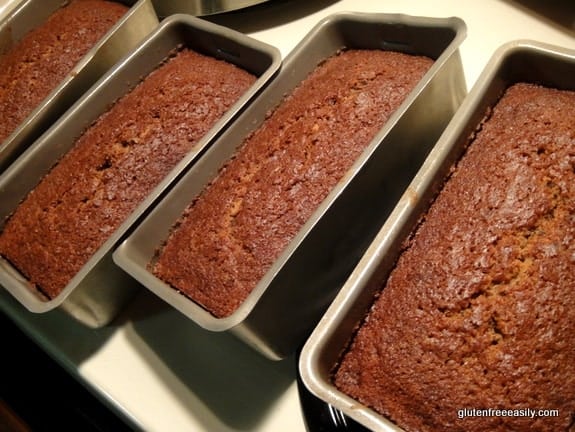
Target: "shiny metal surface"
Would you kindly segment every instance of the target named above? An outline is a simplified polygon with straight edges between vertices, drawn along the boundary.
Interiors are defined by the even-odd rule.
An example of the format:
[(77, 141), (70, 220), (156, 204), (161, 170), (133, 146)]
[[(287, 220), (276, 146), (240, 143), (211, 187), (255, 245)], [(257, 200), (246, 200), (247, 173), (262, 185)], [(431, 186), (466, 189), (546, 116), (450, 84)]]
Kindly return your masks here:
[(101, 247), (55, 299), (47, 300), (36, 290), (30, 287), (25, 278), (8, 262), (0, 257), (0, 284), (31, 312), (43, 313), (60, 307), (82, 323), (90, 327), (100, 327), (109, 323), (139, 288), (137, 283), (112, 262), (112, 250), (130, 227), (174, 180), (214, 139), (274, 75), (281, 63), (281, 56), (276, 48), (234, 31), (188, 15), (173, 15), (165, 20), (127, 57), (110, 70), (37, 141), (0, 176), (0, 230), (8, 217), (28, 192), (32, 190), (53, 164), (74, 145), (78, 136), (120, 97), (128, 92), (145, 76), (156, 68), (176, 49), (182, 45), (230, 62), (248, 70), (258, 77), (252, 86), (207, 133), (184, 159), (180, 161), (166, 177), (132, 213)]
[[(300, 347), (391, 210), (466, 94), (466, 90), (458, 48), (465, 35), (465, 24), (459, 19), (436, 19), (384, 14), (340, 13), (325, 18), (314, 27), (284, 61), (279, 75), (189, 171), (114, 254), (115, 261), (144, 285), (175, 308), (201, 326), (212, 331), (230, 331), (265, 356), (275, 360), (286, 357)], [(396, 49), (404, 52), (425, 54), (437, 60), (433, 66), (373, 140), (340, 182), (318, 208), (241, 306), (229, 317), (218, 319), (147, 271), (148, 264), (189, 202), (212, 180), (222, 165), (230, 158), (246, 136), (263, 122), (267, 114), (325, 58), (346, 47)]]
[[(0, 173), (36, 139), (47, 129), (99, 78), (121, 58), (125, 55), (153, 30), (157, 27), (159, 21), (152, 4), (152, 0), (126, 0), (118, 2), (131, 6), (128, 12), (78, 63), (59, 85), (38, 106), (4, 142), (0, 143)], [(42, 24), (52, 13), (62, 6), (63, 0), (25, 0), (12, 10), (8, 16), (0, 22), (0, 52), (4, 52), (21, 39), (26, 33)]]
[(271, 0), (169, 0), (154, 0), (154, 5), (158, 14), (163, 17), (176, 13), (184, 13), (196, 16), (203, 16), (216, 14), (241, 9), (270, 1)]
[(462, 156), (472, 134), (480, 124), (487, 110), (495, 104), (505, 89), (513, 83), (518, 81), (533, 82), (562, 89), (575, 90), (575, 51), (533, 41), (519, 40), (504, 44), (495, 52), (471, 91), (431, 152), (386, 222), (381, 229), (327, 312), (306, 343), (302, 351), (299, 367), (303, 382), (314, 395), (371, 430), (380, 432), (403, 431), (384, 417), (339, 391), (331, 382), (331, 373), (357, 326), (364, 317), (402, 250), (402, 244), (415, 227), (439, 190), (453, 165)]

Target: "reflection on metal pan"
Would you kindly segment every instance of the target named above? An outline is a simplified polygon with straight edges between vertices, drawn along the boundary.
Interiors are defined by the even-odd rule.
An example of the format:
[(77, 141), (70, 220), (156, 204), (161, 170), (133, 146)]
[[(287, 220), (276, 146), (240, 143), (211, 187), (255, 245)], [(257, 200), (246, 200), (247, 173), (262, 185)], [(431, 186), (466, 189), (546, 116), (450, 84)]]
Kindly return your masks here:
[[(399, 432), (403, 430), (386, 418), (337, 389), (331, 380), (331, 372), (350, 338), (366, 315), (382, 285), (387, 278), (402, 250), (402, 245), (425, 213), (447, 177), (451, 168), (464, 152), (469, 142), (469, 138), (484, 118), (486, 110), (493, 106), (507, 87), (517, 82), (529, 82), (566, 90), (575, 90), (575, 51), (528, 40), (509, 41), (496, 51), (468, 95), (439, 139), (401, 198), (330, 306), (306, 342), (301, 352), (299, 367), (301, 381), (312, 394), (334, 409), (372, 431), (389, 432)], [(329, 427), (328, 422), (323, 421), (322, 427)]]
[[(186, 173), (116, 250), (113, 255), (114, 261), (143, 285), (199, 325), (211, 331), (230, 331), (265, 356), (277, 360), (291, 355), (303, 342), (326, 309), (411, 179), (465, 95), (466, 91), (458, 48), (465, 35), (465, 24), (457, 18), (441, 19), (400, 15), (346, 12), (331, 15), (318, 22), (283, 62), (278, 75)], [(343, 48), (378, 48), (388, 41), (402, 43), (406, 52), (416, 52), (436, 59), (431, 69), (397, 110), (285, 249), (251, 293), (234, 313), (224, 318), (216, 318), (196, 303), (185, 297), (149, 272), (147, 266), (188, 204), (216, 174), (248, 134), (257, 128), (271, 111), (322, 61)], [(357, 208), (370, 208), (358, 213)], [(353, 221), (353, 230), (347, 222)]]
[(174, 0), (169, 2), (163, 1), (155, 2), (155, 8), (160, 16), (167, 16), (174, 13), (185, 13), (197, 16), (211, 15), (240, 9), (266, 2), (270, 0)]

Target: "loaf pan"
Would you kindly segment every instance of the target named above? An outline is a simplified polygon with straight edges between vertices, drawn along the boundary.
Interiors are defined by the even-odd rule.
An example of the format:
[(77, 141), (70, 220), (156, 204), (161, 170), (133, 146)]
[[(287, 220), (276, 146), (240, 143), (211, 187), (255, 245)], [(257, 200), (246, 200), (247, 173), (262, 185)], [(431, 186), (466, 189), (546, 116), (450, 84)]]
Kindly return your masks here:
[(517, 82), (531, 82), (562, 89), (575, 90), (575, 52), (533, 41), (519, 40), (503, 45), (495, 52), (476, 83), (391, 214), (344, 285), (340, 292), (303, 347), (299, 363), (299, 370), (304, 385), (316, 396), (335, 409), (373, 431), (402, 431), (399, 427), (387, 419), (341, 392), (332, 383), (331, 374), (357, 326), (366, 315), (376, 295), (391, 271), (400, 253), (403, 242), (415, 228), (420, 218), (427, 210), (434, 196), (438, 193), (453, 164), (461, 157), (473, 133), (481, 122), (489, 108), (494, 106), (506, 88)]
[[(151, 0), (117, 0), (131, 8), (78, 63), (64, 79), (0, 145), (0, 173), (37, 138), (47, 129), (92, 85), (109, 69), (157, 27), (158, 19)], [(24, 0), (0, 23), (0, 52), (5, 52), (31, 30), (39, 26), (53, 13), (66, 2), (60, 0)]]
[(165, 17), (174, 14), (181, 13), (190, 14), (196, 16), (205, 16), (229, 12), (235, 11), (244, 8), (255, 6), (270, 0), (221, 0), (217, 1), (209, 0), (172, 0), (168, 1), (162, 0), (154, 0), (154, 5), (157, 12), (160, 17)]
[[(323, 19), (300, 42), (284, 61), (278, 77), (185, 175), (146, 219), (114, 254), (115, 261), (149, 289), (202, 327), (214, 331), (230, 331), (269, 359), (281, 359), (295, 352), (301, 345), (359, 258), (385, 217), (389, 213), (462, 100), (466, 92), (458, 48), (465, 32), (465, 24), (459, 19), (435, 19), (386, 14), (338, 13)], [(344, 48), (367, 48), (395, 50), (413, 54), (424, 54), (436, 60), (432, 67), (307, 222), (243, 303), (231, 316), (217, 318), (154, 276), (146, 267), (187, 205), (215, 176), (220, 168), (234, 153), (245, 137), (262, 123), (268, 113), (308, 75), (322, 61)]]
[(109, 323), (139, 285), (114, 264), (111, 255), (114, 247), (130, 227), (174, 180), (188, 163), (192, 163), (205, 148), (209, 146), (215, 137), (273, 76), (281, 64), (281, 55), (276, 48), (229, 29), (186, 15), (172, 15), (161, 23), (139, 46), (107, 73), (12, 165), (0, 177), (0, 200), (3, 204), (0, 210), (0, 228), (21, 201), (35, 186), (56, 161), (73, 146), (77, 137), (121, 96), (125, 94), (180, 46), (185, 46), (207, 55), (226, 60), (251, 72), (258, 77), (255, 83), (228, 111), (178, 164), (112, 235), (57, 297), (48, 301), (35, 290), (31, 289), (28, 282), (5, 260), (0, 259), (0, 283), (30, 311), (39, 313), (46, 312), (60, 306), (89, 327), (99, 327)]

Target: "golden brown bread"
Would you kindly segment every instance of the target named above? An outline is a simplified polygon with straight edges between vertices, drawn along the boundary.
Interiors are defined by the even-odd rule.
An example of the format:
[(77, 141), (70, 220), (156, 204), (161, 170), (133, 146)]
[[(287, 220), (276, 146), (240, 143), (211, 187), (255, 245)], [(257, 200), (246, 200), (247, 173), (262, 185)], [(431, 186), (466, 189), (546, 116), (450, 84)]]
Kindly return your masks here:
[[(392, 420), (407, 431), (572, 431), (575, 427), (575, 93), (520, 83), (509, 88), (479, 132), (409, 242), (374, 305), (335, 372), (334, 381), (339, 389)], [(459, 417), (462, 409), (511, 409), (511, 416), (500, 415)], [(514, 415), (525, 409), (558, 410), (535, 418)]]
[(248, 89), (255, 81), (255, 76), (231, 64), (184, 48), (152, 73), (97, 120), (77, 141), (73, 147), (26, 198), (8, 220), (0, 236), (0, 253), (25, 275), (30, 281), (51, 298), (57, 295), (139, 204), (168, 173), (197, 143), (220, 118)]
[(155, 274), (218, 317), (229, 316), (238, 308), (282, 251), (346, 172), (433, 63), (429, 58), (376, 50), (347, 50), (331, 57), (321, 64), (297, 87), (244, 143), (233, 159), (225, 166), (218, 177), (189, 207), (166, 243), (152, 269)]
[(41, 25), (32, 30), (0, 57), (0, 132), (0, 144), (12, 134), (16, 129), (64, 79), (81, 59), (128, 10), (126, 6), (117, 2), (101, 0), (76, 0), (56, 11)]

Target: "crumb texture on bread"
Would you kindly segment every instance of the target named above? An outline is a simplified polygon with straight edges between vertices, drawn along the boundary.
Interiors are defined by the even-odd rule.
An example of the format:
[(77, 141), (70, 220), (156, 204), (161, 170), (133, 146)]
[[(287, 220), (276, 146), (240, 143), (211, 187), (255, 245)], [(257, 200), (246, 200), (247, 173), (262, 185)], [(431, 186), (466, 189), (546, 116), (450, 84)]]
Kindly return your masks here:
[[(573, 431), (575, 426), (575, 92), (542, 87), (534, 84), (519, 83), (508, 88), (456, 167), (403, 252), (379, 296), (334, 373), (334, 382), (340, 390), (392, 420), (407, 431)], [(473, 416), (458, 418), (459, 409), (534, 409), (557, 410), (558, 416)]]
[(0, 143), (9, 137), (16, 129), (65, 78), (88, 52), (118, 21), (128, 11), (128, 7), (118, 2), (99, 0), (76, 0), (54, 12), (43, 24), (32, 30), (0, 57), (0, 131)]
[(242, 304), (272, 264), (375, 136), (434, 62), (429, 58), (386, 51), (357, 49), (343, 51), (327, 59), (296, 87), (244, 142), (235, 156), (221, 171), (219, 175), (188, 208), (178, 226), (172, 233), (153, 268), (154, 273), (218, 317), (229, 316)]
[(52, 298), (60, 293), (71, 279), (158, 184), (249, 88), (255, 81), (255, 76), (227, 62), (203, 55), (189, 49), (181, 49), (151, 73), (130, 92), (121, 98), (89, 128), (85, 131), (72, 148), (29, 194), (8, 220), (0, 236), (0, 253), (45, 294)]

